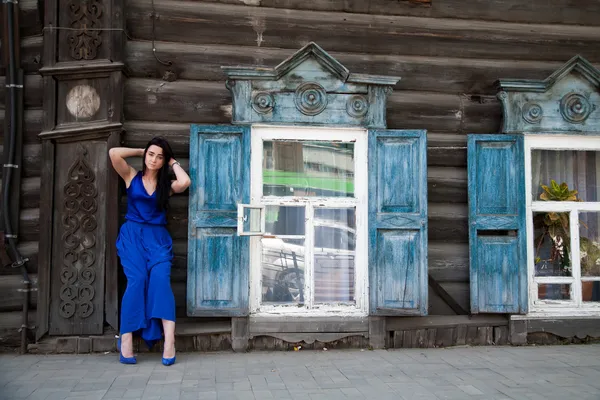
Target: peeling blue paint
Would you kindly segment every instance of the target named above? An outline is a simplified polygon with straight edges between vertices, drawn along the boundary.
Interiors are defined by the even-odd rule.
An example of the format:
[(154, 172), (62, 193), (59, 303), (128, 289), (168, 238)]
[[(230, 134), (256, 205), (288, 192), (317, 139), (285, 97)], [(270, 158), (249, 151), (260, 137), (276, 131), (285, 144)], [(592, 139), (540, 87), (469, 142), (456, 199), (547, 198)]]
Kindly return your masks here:
[(237, 203), (250, 201), (250, 128), (243, 126), (213, 126), (193, 125), (191, 129), (190, 146), (190, 175), (193, 181), (190, 187), (188, 245), (187, 314), (191, 316), (239, 316), (248, 314), (249, 238), (237, 236)]
[(376, 315), (427, 315), (427, 174), (426, 131), (372, 130), (369, 133), (369, 265), (370, 287), (370, 313)]

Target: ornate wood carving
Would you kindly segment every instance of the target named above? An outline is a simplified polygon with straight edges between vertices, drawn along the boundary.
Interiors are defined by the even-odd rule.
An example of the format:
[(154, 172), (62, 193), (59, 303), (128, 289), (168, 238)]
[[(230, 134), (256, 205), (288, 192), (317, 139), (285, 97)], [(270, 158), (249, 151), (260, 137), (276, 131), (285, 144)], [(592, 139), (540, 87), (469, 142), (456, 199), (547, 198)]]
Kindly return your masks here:
[(295, 101), (297, 109), (303, 114), (311, 116), (317, 115), (324, 111), (328, 103), (327, 94), (324, 88), (316, 82), (306, 82), (297, 87), (295, 94)]
[(76, 29), (67, 35), (71, 57), (76, 60), (92, 60), (96, 58), (98, 48), (102, 43), (101, 32), (102, 24), (101, 19), (103, 15), (104, 7), (100, 0), (71, 0), (68, 5), (69, 9), (69, 24), (71, 28)]
[(385, 112), (386, 97), (398, 81), (398, 77), (352, 74), (345, 67), (314, 43), (309, 43), (289, 58), (274, 68), (222, 67), (227, 75), (226, 88), (231, 91), (233, 99), (232, 122), (241, 124), (254, 123), (303, 124), (358, 126), (372, 128), (386, 128)]
[(575, 56), (545, 80), (498, 80), (499, 91), (498, 96), (503, 106), (503, 133), (538, 133), (542, 134), (557, 133), (600, 134), (600, 71), (585, 59), (579, 56)]
[(45, 3), (44, 26), (62, 28), (45, 30), (43, 64), (40, 71), (44, 78), (44, 107), (43, 130), (38, 136), (43, 142), (43, 172), (40, 190), (44, 207), (40, 208), (39, 283), (36, 338), (39, 339), (47, 333), (51, 335), (102, 335), (106, 322), (118, 331), (118, 260), (114, 244), (118, 233), (119, 220), (118, 193), (118, 176), (108, 165), (107, 153), (109, 148), (119, 145), (122, 128), (122, 110), (125, 28), (124, 0), (49, 0)]
[(68, 179), (63, 188), (64, 200), (62, 218), (61, 222), (64, 232), (62, 236), (64, 256), (60, 277), (61, 282), (59, 315), (65, 318), (72, 318), (76, 313), (79, 318), (87, 318), (95, 311), (92, 302), (95, 295), (93, 284), (96, 277), (95, 252), (97, 223), (96, 218), (98, 191), (96, 185), (94, 172), (86, 160), (87, 150), (80, 145), (80, 154), (68, 171)]

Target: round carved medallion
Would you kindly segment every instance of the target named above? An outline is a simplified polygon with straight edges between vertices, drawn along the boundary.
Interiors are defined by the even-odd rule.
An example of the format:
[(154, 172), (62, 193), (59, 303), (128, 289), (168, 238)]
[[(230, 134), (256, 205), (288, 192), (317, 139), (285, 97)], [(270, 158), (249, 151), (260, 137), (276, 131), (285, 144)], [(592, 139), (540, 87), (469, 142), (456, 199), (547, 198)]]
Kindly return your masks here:
[(295, 96), (295, 101), (297, 109), (305, 115), (314, 116), (320, 114), (326, 107), (328, 102), (327, 98), (327, 94), (324, 88), (320, 84), (309, 82), (301, 85), (296, 89)]
[(348, 100), (346, 104), (346, 110), (349, 115), (353, 117), (358, 118), (363, 117), (367, 113), (369, 105), (368, 101), (366, 97), (362, 95), (352, 95)]
[(534, 124), (539, 123), (543, 116), (543, 111), (542, 107), (538, 104), (534, 103), (526, 103), (522, 109), (522, 115), (523, 119), (529, 123)]
[(574, 93), (566, 94), (561, 100), (560, 105), (560, 110), (561, 114), (566, 121), (573, 123), (583, 123), (589, 116), (592, 111), (592, 106), (587, 98), (580, 94)]
[(267, 92), (258, 92), (253, 96), (252, 106), (255, 111), (260, 114), (265, 114), (271, 112), (273, 109), (275, 102), (273, 95)]
[(66, 97), (66, 105), (70, 114), (77, 119), (88, 119), (94, 116), (100, 107), (100, 97), (95, 89), (88, 85), (79, 85), (72, 88), (68, 93)]

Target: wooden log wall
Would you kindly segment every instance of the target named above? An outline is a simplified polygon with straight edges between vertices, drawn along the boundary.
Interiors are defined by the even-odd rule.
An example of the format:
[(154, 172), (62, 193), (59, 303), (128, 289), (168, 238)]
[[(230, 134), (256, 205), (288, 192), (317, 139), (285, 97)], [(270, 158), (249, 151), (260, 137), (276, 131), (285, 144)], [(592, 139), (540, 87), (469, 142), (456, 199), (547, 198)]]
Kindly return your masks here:
[[(41, 66), (43, 14), (37, 7), (37, 0), (20, 0), (19, 5), (20, 11), (19, 15), (21, 44), (21, 67), (25, 72), (24, 87), (23, 164), (20, 169), (22, 175), (19, 233), (19, 251), (30, 260), (27, 265), (33, 285), (37, 285), (37, 270), (39, 227), (41, 156), (41, 145), (36, 136), (41, 132), (42, 114), (42, 79), (38, 72)], [(0, 347), (17, 347), (20, 342), (20, 334), (18, 330), (21, 325), (22, 292), (17, 291), (22, 285), (22, 278), (18, 269), (14, 269), (0, 264)], [(0, 131), (0, 151), (4, 151), (3, 144), (6, 94), (5, 89), (6, 65), (0, 65)], [(30, 298), (30, 325), (35, 326), (35, 312), (37, 301), (37, 292), (32, 292)]]
[[(429, 241), (429, 272), (464, 308), (468, 308), (468, 272), (466, 168), (466, 133), (496, 133), (502, 116), (492, 83), (500, 77), (513, 78), (543, 79), (576, 53), (600, 65), (600, 5), (597, 0), (558, 0), (550, 4), (543, 0), (522, 1), (516, 0), (474, 0), (467, 5), (460, 0), (328, 0), (215, 0), (193, 1), (155, 0), (156, 20), (153, 34), (151, 1), (129, 0), (126, 9), (128, 40), (126, 53), (129, 76), (124, 89), (126, 129), (124, 145), (141, 146), (158, 133), (168, 137), (179, 160), (188, 165), (189, 123), (229, 123), (231, 113), (231, 100), (220, 66), (249, 65), (275, 66), (310, 41), (316, 42), (353, 72), (402, 76), (388, 102), (388, 127), (398, 129), (428, 129)], [(42, 116), (41, 65), (43, 16), (36, 0), (20, 0), (22, 67), (25, 71), (24, 158), (19, 249), (30, 259), (28, 267), (34, 278), (37, 273), (41, 147), (36, 135), (41, 131)], [(174, 197), (168, 225), (174, 238), (175, 260), (172, 276), (179, 316), (185, 316), (185, 296), (187, 237), (187, 194)], [(14, 292), (17, 282), (16, 272), (0, 265), (0, 344), (17, 345), (20, 322), (18, 299)], [(453, 314), (452, 310), (439, 298), (431, 295), (430, 314)], [(0, 127), (4, 126), (4, 90), (0, 90)], [(154, 35), (158, 58), (172, 65), (158, 63), (151, 52)], [(4, 83), (4, 66), (0, 65), (0, 86)], [(35, 310), (36, 296), (32, 296), (32, 306)]]
[[(140, 146), (157, 133), (171, 138), (177, 158), (188, 158), (189, 123), (229, 123), (231, 115), (231, 100), (220, 66), (275, 66), (310, 41), (316, 42), (352, 72), (402, 76), (388, 102), (388, 127), (396, 129), (428, 129), (429, 249), (429, 272), (464, 309), (469, 310), (466, 144), (466, 133), (497, 133), (501, 120), (501, 109), (493, 85), (498, 78), (544, 78), (577, 53), (600, 65), (600, 3), (593, 0), (548, 2), (537, 0), (526, 2), (510, 0), (463, 2), (456, 0), (349, 1), (345, 0), (257, 0), (253, 1), (223, 0), (193, 1), (155, 0), (155, 29), (153, 33), (151, 1), (128, 0), (126, 10), (127, 27), (130, 38), (127, 44), (126, 61), (130, 75), (125, 87), (126, 145)], [(187, 198), (183, 196), (174, 200), (169, 221), (175, 244), (176, 261), (173, 276), (179, 314), (183, 316), (185, 305)], [(437, 296), (430, 294), (430, 314), (453, 314), (452, 309)], [(158, 57), (169, 65), (158, 63), (152, 52), (153, 37)]]

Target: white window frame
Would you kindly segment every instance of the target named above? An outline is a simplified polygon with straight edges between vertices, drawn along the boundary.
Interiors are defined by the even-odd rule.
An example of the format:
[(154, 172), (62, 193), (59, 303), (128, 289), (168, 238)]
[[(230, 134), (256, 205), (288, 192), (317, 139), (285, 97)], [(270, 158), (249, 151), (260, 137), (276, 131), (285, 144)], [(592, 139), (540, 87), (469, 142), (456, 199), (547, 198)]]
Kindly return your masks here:
[[(527, 254), (529, 300), (529, 316), (549, 317), (556, 316), (600, 316), (600, 303), (583, 303), (582, 298), (582, 290), (581, 281), (591, 281), (600, 280), (599, 278), (582, 278), (580, 264), (579, 231), (578, 212), (593, 211), (600, 212), (600, 202), (566, 202), (534, 201), (532, 197), (532, 150), (567, 150), (600, 151), (600, 137), (576, 135), (525, 135), (524, 141), (525, 161), (526, 202)], [(570, 277), (535, 277), (535, 260), (533, 213), (550, 211), (561, 212), (570, 212), (570, 225), (572, 256), (571, 254), (572, 272)], [(571, 284), (571, 300), (538, 300), (538, 286), (541, 283)]]
[[(305, 306), (262, 304), (261, 237), (250, 237), (250, 313), (257, 315), (286, 315), (303, 316), (354, 315), (364, 316), (368, 314), (368, 161), (367, 157), (368, 147), (368, 130), (353, 128), (321, 127), (308, 127), (252, 125), (251, 137), (251, 205), (261, 206), (274, 205), (290, 206), (302, 204), (306, 204), (306, 215), (307, 223), (305, 235), (305, 266), (312, 265), (314, 230), (312, 219), (315, 207), (332, 208), (356, 207), (355, 288), (355, 304), (314, 304), (312, 295), (313, 279), (311, 268), (305, 268), (305, 286), (308, 290), (305, 299)], [(354, 198), (310, 197), (291, 196), (287, 197), (271, 196), (263, 196), (263, 142), (271, 140), (334, 141), (354, 143)]]

